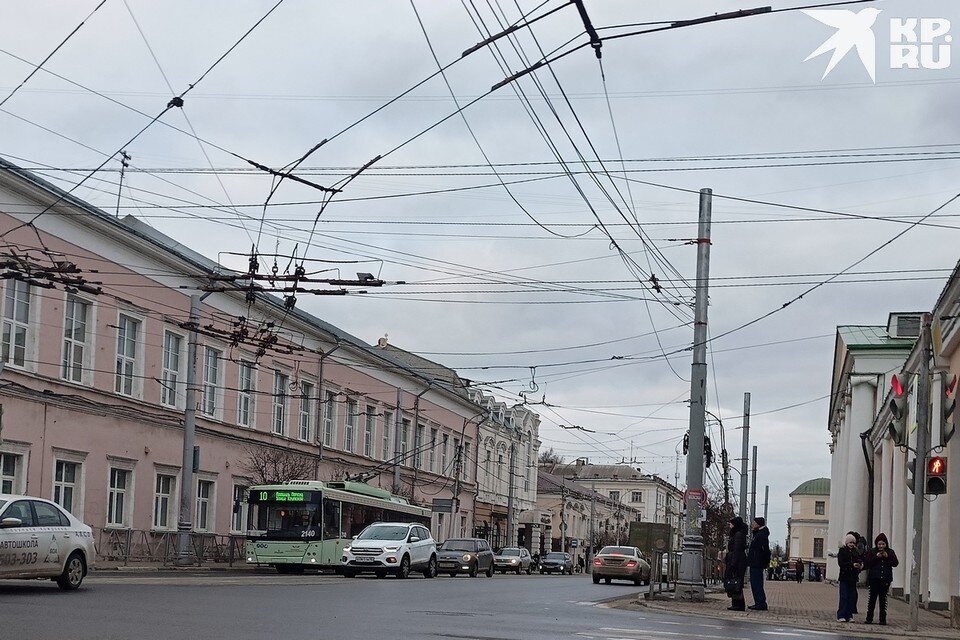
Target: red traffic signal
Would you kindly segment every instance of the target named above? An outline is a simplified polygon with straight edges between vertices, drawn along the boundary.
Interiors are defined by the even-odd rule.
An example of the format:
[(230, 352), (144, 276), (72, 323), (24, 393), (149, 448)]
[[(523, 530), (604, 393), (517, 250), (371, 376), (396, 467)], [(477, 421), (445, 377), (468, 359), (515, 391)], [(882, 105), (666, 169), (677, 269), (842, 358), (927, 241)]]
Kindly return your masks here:
[(896, 397), (900, 397), (904, 396), (905, 392), (905, 387), (901, 378), (901, 374), (894, 374), (891, 379), (891, 388), (893, 392)]
[(933, 456), (928, 459), (927, 470), (928, 477), (941, 476), (946, 475), (946, 458), (938, 456)]

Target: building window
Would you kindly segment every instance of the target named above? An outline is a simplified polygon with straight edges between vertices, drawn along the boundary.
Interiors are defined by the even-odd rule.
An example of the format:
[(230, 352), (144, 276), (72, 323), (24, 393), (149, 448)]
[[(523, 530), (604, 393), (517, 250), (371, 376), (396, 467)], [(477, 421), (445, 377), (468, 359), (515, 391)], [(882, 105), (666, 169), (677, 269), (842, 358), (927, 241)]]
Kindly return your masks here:
[(313, 405), (314, 385), (310, 383), (301, 382), (300, 387), (299, 428), (299, 439), (310, 442), (311, 426), (313, 422)]
[(484, 463), (484, 473), (486, 481), (490, 483), (490, 468), (492, 460), (492, 452), (488, 449), (486, 449), (486, 455)]
[(527, 467), (525, 471), (524, 478), (524, 491), (529, 491), (531, 484), (531, 478), (532, 472), (531, 467)]
[(430, 446), (428, 456), (428, 467), (430, 472), (436, 472), (436, 450), (438, 430), (437, 428), (431, 428), (430, 433)]
[[(454, 467), (451, 477), (462, 477), (460, 475), (465, 465), (460, 448), (460, 442), (459, 438), (453, 438), (453, 447), (452, 451), (453, 453)], [(459, 458), (459, 469), (456, 468), (458, 460)]]
[(336, 415), (336, 393), (328, 390), (325, 395), (324, 416), (324, 431), (323, 442), (325, 447), (333, 447), (335, 437)]
[(408, 464), (407, 455), (409, 448), (409, 443), (410, 419), (401, 419), (401, 426), (400, 459), (398, 463), (402, 465), (404, 464)]
[(195, 530), (202, 532), (212, 530), (214, 523), (214, 516), (211, 506), (213, 504), (214, 492), (214, 482), (207, 480), (198, 480), (197, 484), (196, 519)]
[(496, 477), (498, 482), (502, 481), (503, 475), (503, 466), (504, 460), (502, 454), (498, 454)]
[(345, 407), (346, 412), (345, 419), (344, 446), (344, 450), (353, 453), (355, 449), (355, 442), (357, 421), (358, 403), (353, 400), (347, 400)]
[[(815, 515), (825, 515), (825, 501), (815, 501)], [(821, 557), (820, 555), (816, 557)]]
[(470, 442), (465, 442), (463, 446), (463, 458), (464, 462), (461, 466), (463, 481), (470, 481), (470, 470), (472, 465), (470, 463), (471, 460), (470, 455)]
[(131, 472), (125, 469), (111, 468), (110, 473), (108, 499), (107, 526), (126, 526), (126, 516), (125, 503)]
[(366, 457), (373, 457), (373, 446), (376, 412), (376, 408), (371, 405), (367, 405), (365, 409), (365, 427), (363, 453)]
[(254, 364), (243, 361), (239, 363), (239, 374), (238, 378), (239, 384), (238, 395), (238, 416), (237, 421), (239, 425), (254, 428), (256, 379)]
[(441, 439), (441, 457), (440, 462), (441, 466), (440, 473), (443, 475), (451, 475), (448, 466), (448, 450), (449, 434), (442, 434)]
[(421, 425), (417, 425), (415, 433), (414, 452), (414, 467), (420, 470), (422, 463), (422, 451), (424, 443), (425, 427)]
[(813, 538), (813, 554), (815, 558), (823, 558), (824, 538)]
[(201, 407), (202, 412), (209, 416), (215, 416), (217, 412), (217, 397), (220, 380), (220, 365), (222, 354), (220, 351), (210, 347), (206, 347), (204, 353), (203, 394), (203, 401)]
[(178, 406), (177, 397), (178, 386), (181, 378), (182, 345), (183, 341), (182, 337), (169, 331), (164, 333), (161, 386), (161, 403), (168, 406), (174, 407)]
[(643, 503), (643, 491), (631, 491), (631, 503)]
[(119, 317), (117, 335), (118, 335), (116, 361), (116, 371), (115, 392), (132, 397), (135, 393), (135, 375), (137, 359), (137, 342), (141, 322), (133, 318), (122, 314)]
[(55, 472), (53, 501), (62, 507), (67, 511), (73, 513), (74, 509), (77, 505), (76, 500), (77, 485), (80, 473), (80, 463), (59, 460), (55, 461)]
[(66, 380), (79, 383), (83, 381), (84, 368), (87, 351), (87, 343), (89, 336), (87, 328), (90, 304), (72, 295), (68, 295), (66, 300), (65, 315), (62, 369), (61, 376)]
[(275, 372), (274, 385), (272, 403), (272, 433), (280, 435), (285, 435), (286, 401), (286, 396), (288, 388), (288, 376), (279, 372)]
[(246, 492), (248, 488), (246, 485), (238, 484), (234, 484), (233, 489), (233, 513), (231, 523), (231, 531), (234, 533), (244, 533), (247, 529), (247, 522), (248, 504), (246, 500)]
[(619, 502), (620, 500), (620, 491), (609, 491), (609, 497), (612, 501)]
[(19, 469), (21, 465), (21, 456), (9, 453), (0, 453), (0, 493), (7, 494), (19, 493)]
[(12, 279), (7, 282), (3, 314), (2, 337), (2, 359), (4, 363), (25, 367), (29, 327), (31, 296), (30, 285), (21, 281)]
[(391, 454), (392, 450), (391, 441), (391, 426), (393, 422), (393, 413), (385, 410), (384, 415), (383, 433), (382, 450), (382, 457), (384, 461), (389, 460), (393, 457)]
[(176, 478), (172, 475), (158, 473), (156, 477), (154, 503), (153, 524), (154, 529), (169, 529), (173, 528), (174, 521), (171, 512), (172, 507), (174, 503), (174, 495), (176, 484)]

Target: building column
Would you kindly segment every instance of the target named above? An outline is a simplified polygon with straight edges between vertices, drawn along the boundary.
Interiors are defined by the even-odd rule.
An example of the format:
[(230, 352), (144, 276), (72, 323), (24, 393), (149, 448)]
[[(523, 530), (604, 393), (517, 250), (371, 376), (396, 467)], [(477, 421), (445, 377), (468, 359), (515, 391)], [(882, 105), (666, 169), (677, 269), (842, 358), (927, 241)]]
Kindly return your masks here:
[(894, 446), (890, 438), (884, 437), (881, 446), (881, 463), (875, 474), (875, 480), (881, 490), (877, 506), (879, 510), (879, 527), (875, 532), (875, 536), (881, 532), (890, 537), (893, 524), (893, 462)]
[(896, 596), (903, 596), (907, 584), (908, 568), (911, 556), (910, 551), (912, 542), (907, 533), (907, 513), (910, 494), (905, 484), (905, 455), (899, 448), (895, 448), (891, 442), (891, 448), (894, 449), (892, 458), (892, 525), (889, 537), (890, 545), (897, 553), (900, 561), (898, 567), (893, 568), (893, 581), (891, 587), (891, 593)]
[(871, 427), (876, 416), (875, 409), (876, 386), (874, 377), (863, 378), (853, 380), (852, 391), (852, 400), (847, 412), (845, 440), (847, 444), (846, 459), (846, 487), (845, 502), (850, 508), (844, 508), (842, 537), (847, 531), (856, 531), (864, 534), (867, 529), (867, 506), (870, 492), (869, 477), (860, 434)]
[[(841, 475), (842, 463), (842, 451), (840, 433), (836, 431), (833, 435), (831, 447), (832, 452), (831, 459), (831, 489), (828, 528), (828, 538), (825, 542), (825, 553), (829, 554), (833, 549), (840, 534), (839, 530), (841, 526), (840, 517), (842, 511), (844, 491), (843, 482)], [(828, 562), (825, 574), (825, 580), (837, 580), (839, 569), (835, 562)], [(791, 548), (791, 556), (796, 556), (795, 552)], [(791, 517), (793, 516), (791, 504)], [(788, 532), (788, 545), (790, 533)]]

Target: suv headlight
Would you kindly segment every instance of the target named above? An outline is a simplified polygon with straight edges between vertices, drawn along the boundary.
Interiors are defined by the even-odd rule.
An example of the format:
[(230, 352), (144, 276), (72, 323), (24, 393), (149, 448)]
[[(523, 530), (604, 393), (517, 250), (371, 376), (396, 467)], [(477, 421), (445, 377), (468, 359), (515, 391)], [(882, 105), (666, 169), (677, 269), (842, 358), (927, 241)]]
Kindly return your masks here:
[(469, 562), (472, 558), (471, 554), (468, 553), (463, 555), (462, 560), (464, 562)]
[(351, 552), (352, 548), (351, 546), (347, 546), (343, 548), (343, 552)]
[(385, 552), (390, 552), (392, 553), (398, 551), (400, 547), (398, 546), (385, 546), (383, 548)]

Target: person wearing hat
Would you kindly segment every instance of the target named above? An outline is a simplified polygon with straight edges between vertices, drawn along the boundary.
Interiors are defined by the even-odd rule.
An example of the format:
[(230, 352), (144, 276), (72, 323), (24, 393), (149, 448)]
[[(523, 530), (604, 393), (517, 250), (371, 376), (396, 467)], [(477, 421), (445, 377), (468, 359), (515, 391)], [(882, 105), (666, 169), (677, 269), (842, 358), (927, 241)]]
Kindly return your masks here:
[(733, 517), (729, 523), (729, 536), (726, 556), (724, 561), (725, 565), (724, 584), (727, 594), (732, 600), (731, 605), (727, 610), (738, 611), (745, 611), (746, 607), (743, 591), (743, 581), (747, 568), (746, 542), (747, 526), (741, 517)]
[(889, 546), (887, 538), (882, 532), (876, 536), (874, 548), (866, 553), (865, 564), (868, 572), (867, 579), (869, 587), (869, 597), (865, 623), (872, 624), (876, 603), (879, 598), (879, 625), (886, 625), (887, 601), (888, 590), (893, 578), (892, 569), (898, 566), (899, 562), (896, 554)]
[(837, 553), (837, 560), (839, 567), (838, 583), (839, 587), (839, 601), (837, 617), (837, 622), (851, 622), (856, 602), (857, 592), (856, 592), (859, 573), (863, 569), (862, 558), (857, 548), (858, 538), (853, 534), (847, 534), (844, 539), (844, 543)]
[(752, 536), (747, 555), (747, 563), (749, 568), (751, 588), (754, 604), (749, 607), (751, 610), (764, 611), (768, 610), (764, 586), (764, 569), (770, 564), (771, 554), (769, 543), (769, 531), (765, 525), (765, 518), (758, 516), (751, 522)]

